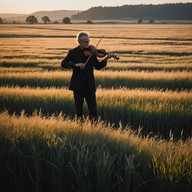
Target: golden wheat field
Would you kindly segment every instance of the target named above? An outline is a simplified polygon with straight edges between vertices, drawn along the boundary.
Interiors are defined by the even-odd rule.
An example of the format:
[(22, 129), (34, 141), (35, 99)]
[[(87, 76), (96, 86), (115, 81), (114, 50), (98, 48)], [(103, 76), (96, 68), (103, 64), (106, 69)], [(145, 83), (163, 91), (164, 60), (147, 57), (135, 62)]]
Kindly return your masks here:
[[(1, 24), (0, 29), (0, 148), (1, 165), (0, 183), (3, 191), (26, 190), (26, 185), (30, 186), (27, 191), (77, 191), (82, 192), (87, 191), (130, 192), (161, 191), (191, 191), (192, 187), (192, 82), (192, 25), (184, 24), (97, 24), (90, 25), (80, 24), (37, 24), (33, 25), (25, 24)], [(98, 47), (119, 56), (119, 60), (109, 60), (107, 66), (99, 72), (95, 70), (97, 105), (100, 121), (93, 125), (86, 119), (82, 125), (75, 121), (74, 112), (73, 93), (68, 88), (72, 72), (68, 69), (62, 69), (60, 63), (69, 50), (77, 46), (75, 37), (79, 31), (86, 31), (90, 33), (91, 44), (96, 45), (100, 38), (104, 36)], [(84, 108), (85, 118), (89, 114), (85, 104)]]
[[(121, 58), (118, 61), (111, 59), (108, 63), (107, 67), (100, 71), (95, 71), (96, 82), (99, 93), (101, 91), (103, 95), (108, 89), (115, 93), (119, 92), (119, 98), (109, 99), (104, 101), (105, 105), (100, 105), (102, 102), (99, 95), (98, 110), (102, 119), (115, 124), (122, 122), (124, 127), (129, 125), (136, 129), (141, 126), (146, 133), (153, 132), (162, 135), (169, 135), (170, 130), (174, 130), (175, 134), (178, 135), (182, 132), (186, 133), (185, 136), (191, 136), (191, 124), (189, 118), (191, 118), (192, 59), (192, 42), (191, 25), (168, 25), (158, 24), (154, 25), (146, 24), (140, 25), (136, 24), (100, 25), (85, 25), (81, 24), (65, 25), (61, 25), (57, 24), (53, 25), (28, 25), (2, 25), (0, 32), (1, 41), (0, 52), (0, 74), (1, 90), (10, 86), (10, 91), (16, 86), (21, 88), (26, 87), (36, 88), (40, 87), (43, 95), (45, 89), (54, 87), (60, 89), (68, 87), (71, 75), (71, 71), (62, 69), (60, 65), (61, 61), (65, 56), (69, 50), (77, 46), (75, 37), (78, 32), (86, 30), (90, 33), (92, 45), (96, 45), (100, 38), (103, 37), (98, 47), (107, 51), (107, 52), (116, 54)], [(46, 114), (57, 113), (61, 112), (68, 116), (73, 116), (73, 107), (72, 94), (65, 88), (65, 92), (70, 100), (70, 109), (66, 108), (55, 108), (44, 107), (35, 100), (31, 100), (31, 105), (29, 105), (27, 100), (25, 105), (20, 98), (20, 93), (15, 99), (11, 105), (6, 91), (1, 96), (2, 99), (1, 110), (9, 109), (18, 113), (23, 109), (27, 113), (36, 110), (45, 111)], [(174, 101), (174, 94), (186, 94), (187, 100)], [(151, 98), (155, 97), (159, 94), (166, 94), (167, 96), (163, 98), (161, 102)], [(129, 99), (129, 92), (136, 89), (137, 97)], [(114, 108), (112, 102), (115, 104), (121, 102), (121, 107)], [(152, 114), (148, 109), (154, 108)], [(155, 91), (151, 95), (151, 90)]]

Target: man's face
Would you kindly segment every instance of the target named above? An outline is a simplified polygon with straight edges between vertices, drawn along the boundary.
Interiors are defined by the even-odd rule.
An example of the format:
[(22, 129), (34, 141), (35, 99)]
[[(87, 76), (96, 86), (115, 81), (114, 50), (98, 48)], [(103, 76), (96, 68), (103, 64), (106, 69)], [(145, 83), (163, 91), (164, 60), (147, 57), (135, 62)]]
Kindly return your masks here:
[(84, 48), (88, 48), (89, 46), (89, 41), (90, 41), (88, 36), (83, 36), (79, 42), (80, 46), (80, 47)]

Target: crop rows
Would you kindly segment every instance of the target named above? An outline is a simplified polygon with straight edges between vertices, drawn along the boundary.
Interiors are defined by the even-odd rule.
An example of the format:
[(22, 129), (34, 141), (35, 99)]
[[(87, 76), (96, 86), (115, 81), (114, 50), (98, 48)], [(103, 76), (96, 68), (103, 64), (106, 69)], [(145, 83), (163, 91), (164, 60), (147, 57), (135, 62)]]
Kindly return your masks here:
[(95, 77), (97, 88), (97, 108), (99, 120), (92, 124), (88, 119), (88, 109), (84, 104), (84, 121), (80, 122), (75, 119), (73, 93), (68, 90), (71, 74), (71, 70), (61, 69), (60, 63), (69, 50), (76, 46), (75, 37), (78, 32), (85, 29), (87, 25), (3, 25), (0, 30), (0, 166), (0, 179), (1, 191), (40, 191), (97, 192), (104, 191), (109, 192), (124, 191), (141, 192), (180, 191), (191, 192), (192, 187), (192, 128), (192, 44), (191, 25), (89, 25), (89, 31), (91, 35), (91, 44), (96, 45), (101, 36), (105, 35), (98, 48), (104, 48), (108, 52), (118, 54), (120, 58), (119, 62), (110, 60), (106, 68), (100, 71), (95, 71)]
[(95, 127), (87, 120), (81, 125), (68, 119), (63, 119), (61, 116), (57, 117), (45, 117), (41, 115), (34, 114), (30, 117), (26, 117), (23, 112), (20, 117), (13, 115), (11, 116), (6, 112), (0, 114), (0, 151), (1, 167), (5, 167), (1, 171), (0, 179), (2, 192), (12, 189), (16, 189), (22, 191), (26, 190), (30, 192), (35, 191), (81, 191), (94, 191), (98, 192), (103, 191), (109, 192), (122, 191), (154, 191), (155, 188), (158, 191), (166, 191), (172, 189), (178, 192), (182, 190), (188, 192), (191, 190), (192, 176), (192, 168), (191, 164), (192, 160), (191, 149), (192, 145), (191, 140), (185, 142), (179, 141), (175, 143), (170, 136), (170, 141), (158, 140), (154, 138), (142, 138), (139, 134), (135, 134), (129, 130), (123, 131), (120, 129), (115, 131), (110, 127), (100, 123)]
[[(150, 89), (154, 88), (163, 89), (181, 90), (183, 89), (192, 90), (192, 76), (191, 72), (167, 72), (159, 71), (155, 72), (135, 71), (123, 71), (119, 72), (109, 71), (103, 71), (101, 72), (95, 72), (97, 86), (100, 86), (104, 88), (116, 88), (120, 87), (135, 88), (146, 88)], [(5, 86), (6, 85), (12, 86), (14, 85), (35, 87), (39, 86), (40, 87), (63, 87), (63, 86), (67, 87), (69, 84), (71, 72), (67, 71), (41, 72), (19, 72), (13, 73), (15, 72), (8, 72), (0, 73), (0, 84)]]
[[(116, 125), (121, 122), (124, 127), (128, 124), (133, 126), (135, 129), (142, 125), (143, 127), (143, 133), (149, 134), (149, 132), (158, 133), (169, 138), (170, 129), (178, 138), (182, 131), (185, 137), (191, 135), (191, 121), (192, 113), (191, 109), (192, 101), (192, 93), (184, 91), (180, 92), (151, 90), (145, 90), (111, 89), (108, 90), (104, 89), (97, 89), (97, 101), (98, 112), (102, 119)], [(49, 89), (33, 88), (7, 87), (2, 87), (0, 90), (0, 97), (1, 109), (7, 108), (11, 113), (15, 112), (20, 114), (23, 109), (28, 114), (32, 114), (34, 110), (41, 111), (42, 113), (47, 115), (63, 113), (70, 117), (74, 117), (73, 97), (72, 92), (65, 89), (59, 89), (51, 88)], [(85, 105), (84, 109), (87, 115), (87, 109)]]

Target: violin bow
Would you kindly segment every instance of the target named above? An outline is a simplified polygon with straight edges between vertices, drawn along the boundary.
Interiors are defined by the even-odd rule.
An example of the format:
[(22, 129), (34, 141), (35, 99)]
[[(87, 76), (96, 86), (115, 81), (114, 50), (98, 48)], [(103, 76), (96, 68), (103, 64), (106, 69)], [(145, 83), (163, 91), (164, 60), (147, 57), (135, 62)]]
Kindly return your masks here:
[[(91, 57), (95, 51), (93, 52), (92, 53), (88, 58), (85, 63), (85, 67), (86, 66)], [(99, 40), (95, 47), (96, 49), (97, 47), (101, 41), (104, 36), (102, 36)]]

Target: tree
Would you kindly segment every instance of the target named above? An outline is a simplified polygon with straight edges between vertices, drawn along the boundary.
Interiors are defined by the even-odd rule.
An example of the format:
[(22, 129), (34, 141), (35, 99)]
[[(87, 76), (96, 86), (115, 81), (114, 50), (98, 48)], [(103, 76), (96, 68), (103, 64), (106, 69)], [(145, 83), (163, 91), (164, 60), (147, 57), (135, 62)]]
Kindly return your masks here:
[(48, 16), (43, 16), (42, 19), (42, 20), (46, 25), (49, 21), (50, 23), (50, 20)]
[(36, 17), (32, 15), (33, 16), (30, 16), (26, 18), (26, 22), (32, 24), (38, 23), (38, 21)]
[(139, 18), (138, 23), (142, 23), (142, 19), (140, 19)]
[(90, 20), (87, 20), (87, 24), (92, 24), (94, 23)]
[(155, 23), (154, 22), (154, 20), (150, 19), (149, 22), (151, 24)]
[(3, 20), (0, 16), (0, 24), (3, 24)]
[(69, 17), (65, 17), (64, 19), (63, 17), (63, 23), (66, 24), (71, 24), (71, 21)]

